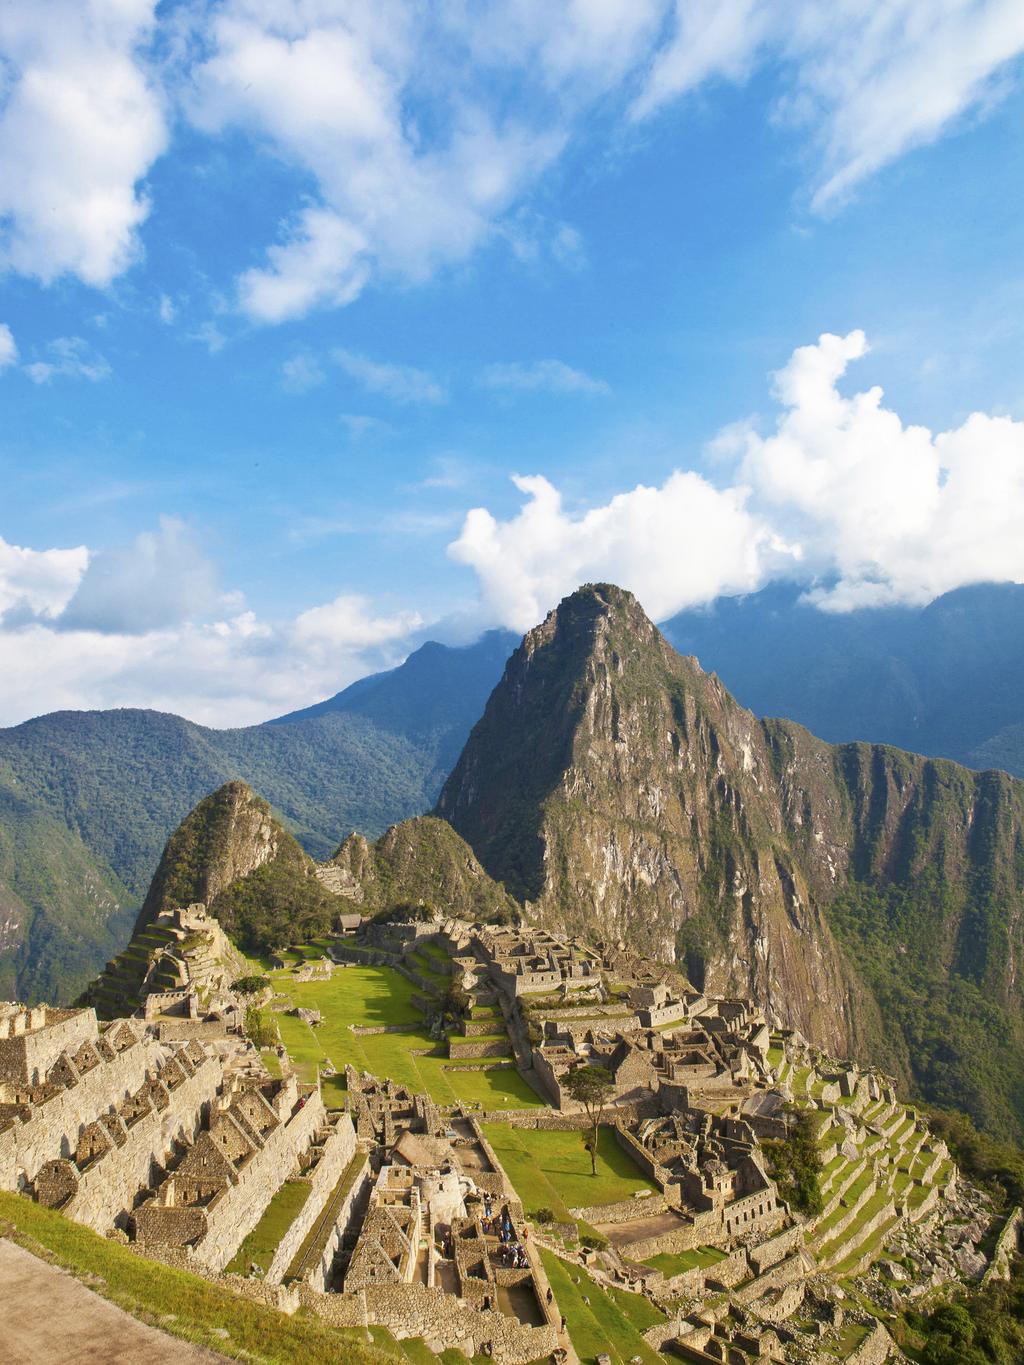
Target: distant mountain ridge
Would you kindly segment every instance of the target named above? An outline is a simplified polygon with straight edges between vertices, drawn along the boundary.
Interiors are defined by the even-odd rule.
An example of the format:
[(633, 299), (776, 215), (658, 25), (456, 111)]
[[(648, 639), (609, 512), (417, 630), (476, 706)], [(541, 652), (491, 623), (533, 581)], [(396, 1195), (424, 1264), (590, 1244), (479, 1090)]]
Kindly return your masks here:
[(53, 713), (0, 731), (0, 997), (70, 999), (124, 944), (170, 833), (203, 797), (233, 779), (244, 779), (269, 800), (289, 830), (312, 857), (327, 858), (352, 829), (373, 837), (397, 821), (429, 810), (504, 664), (512, 636), (491, 631), (475, 644), (460, 648), (428, 643), (395, 669), (364, 679), (319, 705), (263, 725), (217, 731), (167, 713), (139, 710)]
[(896, 745), (928, 756), (946, 757), (976, 768), (999, 767), (1024, 778), (1024, 584), (977, 584), (946, 593), (925, 606), (862, 609), (846, 613), (823, 612), (802, 599), (802, 588), (779, 583), (743, 597), (718, 599), (708, 607), (681, 612), (661, 625), (665, 637), (682, 653), (695, 655), (704, 667), (720, 674), (739, 701), (760, 716), (786, 716), (833, 743), (862, 740)]

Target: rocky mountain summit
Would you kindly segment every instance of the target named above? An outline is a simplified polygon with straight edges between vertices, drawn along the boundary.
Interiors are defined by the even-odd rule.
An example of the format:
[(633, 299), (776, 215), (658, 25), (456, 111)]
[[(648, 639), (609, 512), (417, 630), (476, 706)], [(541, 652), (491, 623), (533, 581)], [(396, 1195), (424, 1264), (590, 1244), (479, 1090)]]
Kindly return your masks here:
[(791, 721), (759, 720), (737, 704), (716, 676), (673, 651), (630, 594), (610, 585), (588, 585), (564, 600), (517, 648), (439, 798), (438, 810), (469, 843), (490, 875), (505, 884), (533, 918), (560, 931), (629, 941), (667, 960), (678, 959), (702, 989), (747, 996), (833, 1053), (876, 1057), (936, 1099), (966, 1105), (984, 1124), (1017, 1133), (1024, 1118), (1021, 970), (1024, 965), (1024, 786), (1001, 772), (980, 773), (875, 744), (828, 745)]

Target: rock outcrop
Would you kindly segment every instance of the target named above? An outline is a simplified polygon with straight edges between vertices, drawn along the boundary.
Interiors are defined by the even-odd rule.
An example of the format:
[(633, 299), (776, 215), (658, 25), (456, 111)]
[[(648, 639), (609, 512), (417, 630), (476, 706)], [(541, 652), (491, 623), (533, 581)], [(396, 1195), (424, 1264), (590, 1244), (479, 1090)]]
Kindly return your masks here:
[[(1012, 1094), (1024, 1071), (1020, 1018), (1024, 939), (1024, 786), (1002, 773), (978, 773), (883, 746), (826, 744), (791, 722), (757, 719), (734, 700), (717, 677), (672, 650), (630, 594), (609, 585), (590, 585), (569, 596), (516, 649), (439, 800), (437, 811), (468, 841), (486, 869), (544, 924), (562, 932), (628, 940), (642, 950), (682, 964), (696, 984), (717, 993), (747, 996), (836, 1055), (876, 1055), (938, 1098), (959, 1049), (978, 1050), (963, 1030), (985, 1001), (994, 1012), (984, 1034), (1006, 1050), (991, 1085), (1002, 1090), (986, 1115), (980, 1095), (949, 1095), (1004, 1132), (1024, 1120)], [(919, 1004), (901, 991), (941, 995), (950, 1011), (942, 1062), (892, 1040), (921, 1022)], [(890, 1016), (883, 1029), (877, 996), (883, 993)]]
[(470, 847), (445, 820), (427, 816), (401, 822), (372, 843), (355, 832), (346, 839), (330, 861), (318, 867), (317, 875), (327, 888), (355, 902), (364, 914), (406, 903), (425, 903), (467, 920), (509, 919), (516, 915), (518, 907), (510, 895), (487, 875)]

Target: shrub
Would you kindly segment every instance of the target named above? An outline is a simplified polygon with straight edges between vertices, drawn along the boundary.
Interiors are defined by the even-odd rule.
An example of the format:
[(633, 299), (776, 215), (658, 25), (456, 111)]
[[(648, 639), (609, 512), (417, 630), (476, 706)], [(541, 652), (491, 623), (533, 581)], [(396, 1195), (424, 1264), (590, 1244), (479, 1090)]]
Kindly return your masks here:
[(231, 989), (238, 993), (245, 995), (258, 993), (270, 984), (270, 978), (260, 975), (249, 975), (233, 981)]

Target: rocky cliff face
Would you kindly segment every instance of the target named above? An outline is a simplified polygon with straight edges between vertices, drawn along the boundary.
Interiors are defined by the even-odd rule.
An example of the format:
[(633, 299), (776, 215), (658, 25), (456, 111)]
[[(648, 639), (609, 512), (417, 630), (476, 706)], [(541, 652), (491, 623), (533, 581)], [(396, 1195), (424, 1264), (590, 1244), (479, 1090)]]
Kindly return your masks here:
[[(439, 800), (438, 809), (471, 845), (486, 870), (550, 927), (619, 939), (679, 961), (709, 990), (748, 995), (834, 1053), (878, 1054), (935, 1094), (939, 1077), (919, 1068), (941, 1069), (940, 1048), (908, 1040), (896, 1047), (886, 1034), (921, 1027), (921, 1013), (904, 999), (911, 977), (923, 993), (977, 991), (1001, 1010), (1002, 1036), (1018, 1037), (1024, 957), (1024, 786), (1002, 774), (980, 774), (878, 745), (830, 746), (789, 721), (760, 721), (737, 704), (716, 677), (671, 649), (630, 594), (608, 585), (587, 586), (565, 600), (515, 651)], [(1013, 1043), (1005, 1061), (1002, 1110), (1024, 1116), (1013, 1076), (1024, 1079), (1024, 1046)], [(966, 1000), (948, 1017), (947, 1055), (952, 1058), (972, 1004)]]
[(604, 585), (580, 590), (523, 639), (444, 790), (437, 807), (474, 848), (488, 872), (504, 882), (552, 928), (629, 941), (666, 959), (680, 958), (697, 982), (716, 992), (754, 996), (780, 1017), (842, 1054), (853, 1041), (849, 982), (805, 868), (792, 852), (767, 735), (754, 717), (735, 703), (716, 678), (673, 652), (630, 594)]

